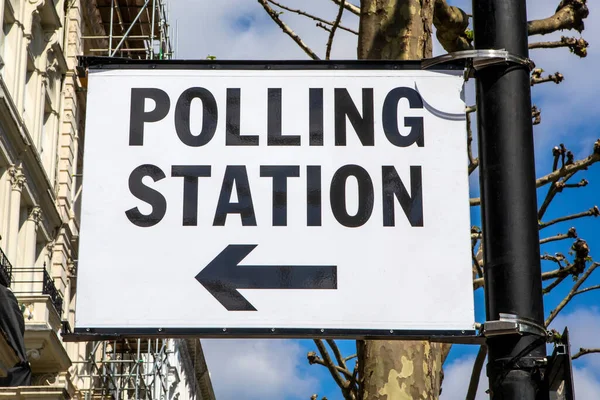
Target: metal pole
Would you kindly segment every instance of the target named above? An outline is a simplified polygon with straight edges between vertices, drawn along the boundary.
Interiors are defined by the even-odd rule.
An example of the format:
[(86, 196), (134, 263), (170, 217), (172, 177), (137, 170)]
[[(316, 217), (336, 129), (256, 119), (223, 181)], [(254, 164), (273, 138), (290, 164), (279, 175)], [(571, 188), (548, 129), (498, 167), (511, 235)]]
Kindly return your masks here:
[[(541, 274), (531, 107), (530, 78), (528, 66), (523, 65), (500, 64), (480, 69), (476, 74), (479, 147), (485, 283), (486, 314), (488, 321), (497, 321), (509, 316), (520, 319), (526, 325), (544, 326)], [(538, 371), (545, 356), (545, 335), (511, 333), (497, 336), (487, 336), (488, 356), (488, 372), (491, 398), (499, 400), (539, 400), (548, 398), (547, 390), (542, 387)], [(473, 0), (475, 49), (502, 49), (519, 56), (528, 57), (528, 41), (526, 7), (526, 0)]]
[(155, 1), (157, 0), (152, 0), (152, 16), (151, 21), (152, 19), (151, 33), (150, 42), (150, 59), (154, 59), (154, 49), (155, 29), (155, 22), (156, 6)]
[(109, 37), (109, 43), (108, 56), (111, 56), (112, 50), (113, 29), (113, 25), (114, 9), (114, 0), (111, 0), (111, 9), (110, 18)]
[(116, 47), (110, 56), (114, 56), (121, 46), (125, 41), (135, 24), (139, 19), (148, 5), (150, 1), (151, 0), (146, 0), (145, 2), (136, 16), (125, 33), (123, 38), (121, 39)]

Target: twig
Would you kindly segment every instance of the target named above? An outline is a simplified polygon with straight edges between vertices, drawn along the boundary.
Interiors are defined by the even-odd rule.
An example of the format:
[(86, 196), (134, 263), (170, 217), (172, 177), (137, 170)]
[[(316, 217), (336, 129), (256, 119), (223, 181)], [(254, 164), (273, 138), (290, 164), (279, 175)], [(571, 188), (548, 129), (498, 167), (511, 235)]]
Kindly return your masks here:
[[(329, 368), (329, 367), (323, 359), (318, 356), (314, 352), (310, 352), (306, 355), (310, 365), (317, 364)], [(333, 364), (333, 368), (344, 375), (349, 378), (352, 376), (350, 372), (339, 366)]]
[[(556, 255), (554, 256), (547, 254), (542, 255), (541, 258), (543, 260), (552, 261), (558, 264), (559, 268), (562, 269), (564, 268), (562, 261), (566, 261), (564, 255), (560, 253), (556, 253)], [(569, 264), (567, 260), (567, 264)]]
[[(338, 385), (344, 394), (344, 397), (348, 397), (349, 391), (348, 383), (341, 377), (328, 352), (322, 340), (318, 339), (313, 339), (325, 364), (337, 385)], [(351, 378), (352, 375), (348, 372)]]
[[(289, 7), (279, 3), (273, 0), (267, 0), (271, 3), (280, 8), (302, 16), (304, 16), (326, 25), (332, 26), (333, 22), (328, 21), (299, 9), (293, 9)], [(341, 25), (339, 25), (338, 28), (347, 31), (356, 35), (358, 35), (358, 32), (354, 30)], [(317, 24), (317, 26), (321, 27), (328, 30), (330, 29), (322, 25)]]
[[(344, 8), (352, 13), (357, 16), (360, 16), (360, 7), (355, 5), (345, 1)], [(340, 2), (341, 4), (343, 0), (331, 0), (338, 5), (340, 5)]]
[(574, 296), (577, 295), (590, 291), (600, 289), (600, 285), (593, 285), (595, 286), (590, 286), (592, 287), (585, 288), (574, 293)]
[(301, 49), (310, 57), (315, 60), (321, 60), (301, 39), (292, 29), (279, 18), (279, 14), (272, 9), (267, 3), (267, 0), (257, 0), (263, 7), (272, 19), (283, 31), (285, 33), (292, 38)]
[(589, 11), (586, 4), (586, 0), (570, 0), (561, 2), (562, 7), (559, 8), (554, 15), (545, 19), (530, 21), (528, 23), (528, 34), (530, 35), (545, 34), (554, 32), (559, 30), (574, 29), (580, 32), (584, 29), (583, 19), (587, 18)]
[(340, 23), (344, 10), (344, 8), (345, 0), (341, 0), (337, 16), (332, 26), (328, 39), (326, 47), (326, 60), (330, 60), (330, 56), (333, 43), (334, 36), (337, 29)]
[(590, 44), (582, 38), (571, 38), (562, 36), (560, 41), (541, 42), (533, 43), (529, 43), (529, 49), (545, 48), (549, 48), (568, 47), (571, 52), (582, 58), (587, 56), (587, 48)]
[(575, 229), (576, 228), (570, 228), (568, 232), (565, 234), (560, 234), (542, 239), (539, 241), (540, 245), (551, 242), (556, 241), (558, 241), (570, 238), (577, 238), (577, 233)]
[(334, 340), (330, 339), (326, 339), (328, 344), (332, 350), (337, 361), (339, 366), (346, 370), (347, 370), (347, 367), (344, 359), (337, 345)]
[(535, 69), (531, 75), (531, 86), (538, 85), (541, 83), (549, 82), (553, 82), (558, 84), (565, 80), (565, 77), (560, 72), (556, 72), (553, 74), (549, 75), (544, 78), (542, 75), (543, 69)]
[(356, 362), (354, 368), (352, 376), (349, 382), (349, 387), (352, 392), (357, 399), (359, 395), (359, 388), (357, 385), (357, 380), (359, 368), (359, 366), (358, 362)]
[(330, 28), (319, 22), (315, 25), (320, 28), (321, 28), (326, 31), (329, 32), (331, 32), (331, 28)]
[(537, 125), (541, 123), (541, 110), (536, 107), (538, 106), (533, 105), (531, 110), (532, 114), (532, 123), (533, 125)]
[(554, 310), (552, 310), (548, 318), (546, 319), (545, 324), (546, 327), (551, 323), (558, 314), (570, 301), (577, 293), (579, 288), (587, 279), (591, 274), (600, 264), (595, 262), (589, 267), (581, 277), (576, 282), (573, 286), (570, 291), (567, 295), (559, 304)]
[[(538, 188), (554, 182), (567, 175), (587, 168), (600, 160), (600, 139), (594, 143), (594, 153), (584, 159), (576, 161), (571, 164), (567, 165), (560, 169), (546, 175), (536, 180), (536, 187)], [(481, 204), (481, 198), (470, 198), (470, 206), (476, 206)]]
[(596, 353), (600, 353), (600, 348), (595, 348), (591, 349), (585, 348), (580, 348), (580, 349), (576, 354), (572, 356), (572, 360), (574, 360), (584, 355), (589, 354)]
[(579, 213), (565, 216), (554, 219), (545, 223), (541, 223), (539, 227), (541, 229), (543, 229), (554, 224), (570, 220), (591, 216), (596, 217), (600, 216), (600, 209), (596, 206), (595, 206), (584, 212)]
[(556, 171), (558, 167), (558, 163), (559, 159), (564, 153), (563, 154), (563, 149), (566, 150), (564, 147), (565, 146), (561, 144), (561, 146), (560, 147), (556, 146), (553, 149), (553, 166), (552, 171)]
[(487, 355), (487, 345), (481, 345), (474, 363), (469, 384), (468, 391), (466, 396), (466, 400), (475, 400), (476, 395), (482, 368), (483, 368), (484, 362)]
[(479, 163), (479, 158), (475, 158), (473, 155), (472, 148), (473, 137), (471, 123), (471, 118), (470, 113), (467, 112), (466, 115), (467, 139), (467, 146), (469, 162), (468, 169), (468, 173), (469, 175), (478, 167)]
[(563, 276), (556, 279), (556, 280), (543, 289), (542, 293), (544, 294), (544, 295), (549, 293), (563, 281), (566, 277), (567, 276)]
[(354, 355), (351, 355), (347, 357), (344, 358), (345, 363), (346, 362), (352, 359), (357, 358), (357, 354), (352, 354)]
[(474, 254), (474, 250), (472, 247), (472, 253), (471, 251), (472, 257), (472, 261), (475, 268), (475, 270), (476, 276), (480, 278), (483, 277), (483, 269), (478, 260), (477, 259), (475, 252)]
[(575, 173), (571, 173), (566, 176), (561, 180), (557, 182), (553, 182), (548, 189), (548, 191), (544, 200), (538, 211), (538, 220), (542, 219), (547, 209), (557, 193), (561, 192), (560, 186), (565, 184)]
[(553, 82), (557, 84), (561, 83), (564, 79), (564, 77), (559, 71), (546, 77), (542, 77), (543, 69), (536, 69), (532, 72), (531, 81), (531, 86), (547, 82)]
[[(564, 277), (580, 272), (580, 267), (574, 264), (567, 267), (554, 270), (542, 273), (542, 281), (544, 281), (557, 278)], [(474, 290), (475, 290), (484, 286), (484, 278), (478, 278), (473, 280), (473, 286)], [(540, 258), (545, 259), (546, 256), (543, 256)]]

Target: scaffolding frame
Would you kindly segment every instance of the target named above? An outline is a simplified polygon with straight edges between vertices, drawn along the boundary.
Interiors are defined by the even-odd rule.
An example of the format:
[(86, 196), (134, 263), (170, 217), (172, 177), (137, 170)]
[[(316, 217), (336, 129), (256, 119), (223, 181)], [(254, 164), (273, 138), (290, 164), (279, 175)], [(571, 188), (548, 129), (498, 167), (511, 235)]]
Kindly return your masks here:
[(167, 339), (122, 339), (109, 341), (89, 342), (90, 349), (85, 360), (72, 362), (76, 368), (84, 367), (85, 372), (77, 375), (85, 382), (80, 388), (85, 400), (169, 400), (176, 396), (175, 389), (180, 380), (177, 370), (171, 363), (169, 356), (175, 352), (175, 341)]
[(88, 49), (90, 53), (112, 57), (122, 57), (134, 59), (172, 59), (174, 55), (169, 20), (169, 8), (166, 0), (96, 0), (96, 6), (104, 27), (105, 35), (84, 35), (82, 39), (96, 43), (107, 43), (106, 47)]
[[(173, 400), (178, 398), (178, 385), (181, 381), (180, 370), (177, 366), (181, 356), (180, 339), (116, 338), (111, 340), (87, 342), (83, 358), (72, 362), (76, 379), (80, 380), (78, 387), (84, 400)], [(147, 60), (175, 58), (169, 21), (170, 10), (166, 0), (94, 0), (96, 15), (102, 28), (82, 35), (84, 46), (84, 54), (91, 55)]]

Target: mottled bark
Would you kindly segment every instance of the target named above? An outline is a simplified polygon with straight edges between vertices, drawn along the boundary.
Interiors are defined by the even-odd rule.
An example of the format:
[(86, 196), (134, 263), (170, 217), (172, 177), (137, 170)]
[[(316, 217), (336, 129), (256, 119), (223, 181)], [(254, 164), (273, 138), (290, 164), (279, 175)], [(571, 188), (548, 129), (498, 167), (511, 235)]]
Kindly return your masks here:
[(404, 60), (428, 58), (432, 56), (432, 31), (434, 0), (362, 0), (359, 30), (358, 59), (375, 59)]
[(417, 342), (381, 341), (366, 341), (364, 347), (364, 354), (359, 375), (363, 381), (361, 386), (362, 390), (360, 398), (366, 400), (392, 400), (437, 399), (440, 392), (440, 377), (443, 360), (442, 345), (421, 341)]
[[(358, 397), (365, 400), (382, 400), (437, 399), (440, 391), (443, 352), (441, 345), (422, 341), (365, 341), (359, 360), (360, 369), (359, 374), (362, 392)], [(382, 59), (405, 60), (428, 58), (432, 56), (432, 31), (434, 0), (362, 0), (359, 30), (358, 59)]]
[(452, 52), (470, 49), (471, 44), (466, 32), (469, 22), (469, 17), (463, 10), (457, 7), (448, 5), (445, 0), (435, 0), (434, 17), (433, 22), (436, 28), (436, 37), (444, 49), (448, 52)]

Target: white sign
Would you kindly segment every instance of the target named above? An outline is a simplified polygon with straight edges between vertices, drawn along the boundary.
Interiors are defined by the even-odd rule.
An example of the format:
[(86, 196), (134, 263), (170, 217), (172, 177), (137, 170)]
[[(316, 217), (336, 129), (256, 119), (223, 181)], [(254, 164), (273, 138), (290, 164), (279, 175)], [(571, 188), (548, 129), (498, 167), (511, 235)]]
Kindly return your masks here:
[(468, 189), (462, 71), (428, 71), (395, 69), (228, 68), (207, 69), (206, 64), (165, 68), (159, 67), (90, 69), (88, 85), (80, 251), (79, 257), (76, 332), (161, 332), (165, 334), (225, 332), (271, 332), (289, 335), (301, 332), (428, 334), (444, 332), (451, 334), (474, 329)]

